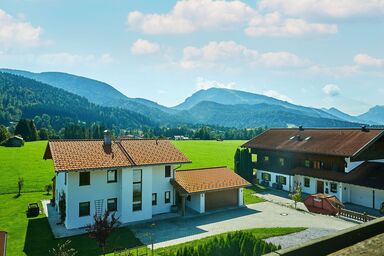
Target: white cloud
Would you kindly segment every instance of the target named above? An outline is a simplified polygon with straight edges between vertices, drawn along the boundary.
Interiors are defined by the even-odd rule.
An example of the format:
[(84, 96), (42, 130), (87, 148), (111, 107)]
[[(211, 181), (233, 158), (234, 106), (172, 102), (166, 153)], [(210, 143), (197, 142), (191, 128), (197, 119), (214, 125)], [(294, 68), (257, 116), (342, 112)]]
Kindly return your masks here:
[(284, 17), (277, 12), (267, 13), (260, 13), (259, 11), (240, 1), (208, 0), (191, 0), (187, 1), (177, 1), (173, 8), (167, 13), (162, 14), (156, 13), (145, 14), (138, 11), (129, 12), (127, 19), (127, 23), (130, 28), (134, 29), (146, 34), (177, 34), (190, 33), (198, 31), (207, 31), (211, 30), (218, 31), (228, 30), (244, 26), (249, 26), (245, 29), (245, 33), (250, 36), (300, 36), (307, 33), (328, 34), (332, 34), (337, 32), (337, 26), (333, 24), (310, 23), (302, 19), (296, 19)]
[(251, 19), (247, 28), (245, 29), (245, 33), (249, 36), (255, 37), (260, 36), (284, 37), (301, 36), (305, 34), (332, 34), (337, 33), (338, 30), (337, 25), (333, 24), (309, 23), (302, 19), (285, 18), (277, 12), (273, 12), (265, 15), (257, 15)]
[(196, 86), (197, 90), (201, 90), (203, 89), (205, 90), (213, 87), (217, 88), (221, 88), (232, 89), (236, 86), (236, 84), (232, 82), (230, 83), (224, 83), (216, 81), (210, 81), (205, 79), (201, 77), (198, 77), (196, 80)]
[(341, 91), (338, 85), (332, 84), (326, 84), (322, 89), (324, 93), (328, 95), (329, 96), (334, 97), (339, 95)]
[(384, 0), (261, 0), (257, 6), (259, 11), (273, 12), (276, 11), (289, 16), (312, 17), (317, 16), (321, 17), (344, 18), (355, 16), (382, 16), (384, 13)]
[(190, 46), (183, 49), (183, 56), (180, 64), (182, 68), (190, 69), (202, 67), (206, 67), (206, 68), (223, 65), (230, 66), (248, 65), (253, 66), (282, 67), (288, 67), (305, 65), (306, 61), (302, 60), (297, 56), (288, 52), (275, 52), (259, 53), (258, 51), (246, 47), (233, 41), (223, 41), (217, 42), (213, 41), (200, 48)]
[(191, 1), (178, 1), (169, 13), (163, 14), (151, 13), (153, 14), (144, 14), (137, 11), (131, 12), (128, 14), (127, 23), (132, 28), (148, 34), (158, 34), (163, 33), (167, 34), (180, 33), (190, 33), (197, 30), (216, 29), (227, 29), (227, 26), (244, 23), (250, 17), (254, 14), (254, 10), (243, 2), (239, 1), (223, 1), (201, 0), (195, 0)]
[(268, 90), (263, 92), (263, 94), (266, 96), (271, 97), (284, 101), (288, 102), (293, 103), (293, 99), (292, 99), (289, 97), (274, 90)]
[(375, 66), (377, 67), (384, 66), (384, 59), (375, 58), (366, 54), (358, 54), (354, 56), (354, 62), (359, 65), (366, 66)]
[(151, 42), (143, 39), (137, 39), (139, 40), (135, 41), (131, 48), (131, 53), (135, 55), (143, 55), (156, 53), (160, 51), (160, 45), (156, 43)]
[(43, 42), (41, 42), (42, 27), (34, 27), (31, 23), (23, 21), (18, 20), (8, 14), (4, 11), (0, 9), (0, 45), (7, 47), (5, 48), (17, 46), (28, 47), (34, 47), (39, 45)]
[(355, 75), (359, 73), (360, 71), (359, 66), (355, 65), (350, 65), (334, 66), (314, 65), (309, 67), (306, 71), (310, 74), (322, 75), (336, 77), (341, 77)]

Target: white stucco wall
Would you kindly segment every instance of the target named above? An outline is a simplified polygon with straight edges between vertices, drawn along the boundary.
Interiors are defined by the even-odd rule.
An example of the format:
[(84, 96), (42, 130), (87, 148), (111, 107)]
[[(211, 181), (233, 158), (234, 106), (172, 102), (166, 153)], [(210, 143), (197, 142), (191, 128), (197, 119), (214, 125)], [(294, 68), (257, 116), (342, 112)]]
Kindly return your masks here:
[[(138, 211), (133, 211), (133, 168), (127, 168), (119, 169), (117, 173), (117, 183), (107, 183), (107, 170), (90, 170), (90, 185), (84, 186), (79, 186), (79, 172), (69, 172), (67, 178), (67, 187), (64, 186), (67, 197), (67, 215), (66, 226), (68, 229), (82, 227), (91, 223), (96, 210), (95, 207), (95, 200), (103, 199), (103, 212), (107, 207), (107, 199), (113, 198), (117, 198), (117, 209), (116, 216), (119, 217), (121, 222), (125, 223), (150, 219), (155, 214), (170, 212), (171, 206), (174, 202), (174, 190), (169, 180), (175, 175), (172, 170), (171, 177), (165, 177), (165, 166), (147, 166), (134, 169), (142, 169), (142, 210)], [(90, 216), (79, 217), (79, 202), (90, 202)], [(152, 207), (152, 193), (157, 193), (157, 205)], [(165, 191), (170, 191), (170, 203), (165, 203)], [(63, 176), (59, 174), (59, 188), (64, 181)]]
[(191, 199), (190, 201), (186, 199), (186, 206), (200, 213), (204, 213), (205, 211), (205, 194), (203, 193), (195, 193), (197, 194), (192, 194), (190, 195)]
[(67, 187), (65, 184), (65, 177), (66, 173), (64, 172), (59, 172), (61, 173), (56, 173), (56, 185), (54, 193), (55, 193), (55, 200), (56, 210), (59, 211), (58, 205), (60, 197), (60, 193), (63, 191), (65, 193), (67, 193)]
[(238, 206), (242, 206), (244, 205), (243, 192), (244, 189), (243, 188), (239, 188), (238, 191)]
[(282, 174), (269, 171), (259, 170), (257, 170), (257, 175), (256, 173), (257, 178), (261, 183), (262, 179), (262, 173), (268, 173), (271, 175), (271, 179), (269, 183), (269, 186), (272, 187), (272, 183), (276, 183), (276, 176), (282, 176), (286, 177), (286, 183), (287, 184), (283, 185), (283, 190), (287, 191), (291, 191), (293, 187), (293, 181), (292, 176)]
[[(174, 177), (174, 172), (172, 166), (171, 169), (171, 177), (166, 178), (165, 175), (165, 167), (163, 166), (154, 166), (152, 169), (152, 193), (157, 193), (157, 204), (156, 206), (152, 206), (152, 215), (163, 213), (170, 212), (172, 204), (174, 204), (174, 194), (173, 196), (174, 190), (172, 184), (170, 183), (170, 179)], [(165, 191), (170, 191), (170, 203), (165, 204)]]
[[(119, 189), (121, 181), (121, 170), (118, 171), (117, 183), (107, 183), (107, 174), (106, 170), (92, 170), (90, 176), (90, 185), (84, 186), (79, 186), (79, 172), (69, 172), (67, 178), (67, 199), (66, 203), (67, 211), (66, 226), (68, 229), (82, 227), (93, 222), (93, 216), (96, 212), (95, 207), (95, 200), (103, 199), (103, 213), (106, 209), (107, 205), (107, 199), (112, 198), (117, 198), (117, 202), (118, 210), (116, 216), (121, 216), (121, 199)], [(88, 216), (79, 217), (79, 202), (90, 202), (90, 215)]]

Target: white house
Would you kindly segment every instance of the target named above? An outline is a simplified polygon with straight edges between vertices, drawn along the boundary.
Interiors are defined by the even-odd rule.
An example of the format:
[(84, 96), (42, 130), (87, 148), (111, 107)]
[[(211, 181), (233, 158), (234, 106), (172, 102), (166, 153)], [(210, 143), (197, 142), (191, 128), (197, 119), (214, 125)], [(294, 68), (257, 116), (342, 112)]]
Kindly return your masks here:
[(384, 129), (368, 129), (364, 127), (360, 129), (305, 129), (301, 127), (298, 129), (270, 129), (244, 144), (243, 147), (250, 149), (251, 153), (256, 155), (254, 164), (259, 182), (269, 186), (289, 191), (293, 190), (295, 185), (300, 185), (303, 192), (310, 194), (323, 193), (336, 196), (342, 203), (351, 203), (380, 210), (384, 201)]
[[(167, 140), (153, 140), (131, 139), (112, 140), (109, 132), (106, 132), (104, 140), (50, 140), (47, 146), (44, 159), (53, 159), (55, 171), (54, 183), (55, 187), (54, 195), (57, 212), (60, 198), (65, 198), (66, 210), (65, 226), (69, 229), (82, 227), (93, 222), (93, 215), (100, 215), (106, 211), (115, 212), (120, 222), (126, 223), (151, 219), (154, 215), (171, 212), (173, 204), (178, 206), (184, 214), (186, 206), (199, 212), (204, 212), (206, 208), (213, 208), (206, 205), (204, 198), (206, 194), (218, 192), (225, 196), (228, 190), (237, 191), (237, 198), (236, 205), (242, 205), (242, 187), (247, 186), (247, 182), (230, 170), (229, 180), (233, 179), (237, 182), (224, 186), (216, 186), (217, 189), (207, 188), (189, 193), (185, 193), (184, 187), (188, 187), (196, 178), (196, 171), (182, 171), (182, 173), (189, 173), (192, 178), (189, 182), (180, 182), (177, 176), (180, 171), (176, 171), (181, 164), (190, 163), (189, 159)], [(228, 170), (224, 168), (213, 168), (211, 174), (219, 172), (223, 175), (228, 175)], [(224, 202), (218, 206), (234, 206), (217, 196), (216, 200)], [(218, 178), (210, 174), (211, 183), (217, 184)]]

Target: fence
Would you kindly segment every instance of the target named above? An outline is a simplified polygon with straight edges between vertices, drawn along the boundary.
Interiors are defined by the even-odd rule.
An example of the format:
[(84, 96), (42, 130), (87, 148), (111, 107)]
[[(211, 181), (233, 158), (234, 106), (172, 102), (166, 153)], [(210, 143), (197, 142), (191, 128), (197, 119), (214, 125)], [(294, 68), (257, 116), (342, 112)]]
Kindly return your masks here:
[(358, 221), (365, 222), (370, 221), (376, 219), (376, 217), (368, 215), (367, 213), (361, 213), (345, 209), (341, 208), (338, 209), (338, 214), (339, 216), (351, 219)]

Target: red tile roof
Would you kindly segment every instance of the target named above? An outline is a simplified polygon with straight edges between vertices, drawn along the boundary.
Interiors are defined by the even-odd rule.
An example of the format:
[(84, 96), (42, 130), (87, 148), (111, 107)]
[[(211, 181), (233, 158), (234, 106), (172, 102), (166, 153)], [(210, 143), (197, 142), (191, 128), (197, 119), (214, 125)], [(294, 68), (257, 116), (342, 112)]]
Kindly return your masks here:
[(136, 140), (124, 139), (113, 141), (111, 146), (104, 146), (103, 140), (53, 140), (49, 141), (44, 155), (44, 159), (53, 159), (55, 169), (57, 172), (64, 171), (68, 171), (92, 169), (99, 169), (148, 165), (167, 164), (188, 163), (191, 161), (186, 157), (171, 143), (165, 140)]
[(302, 130), (298, 129), (290, 129), (270, 129), (258, 136), (245, 143), (242, 147), (269, 150), (289, 151), (318, 154), (332, 155), (348, 157), (355, 155), (367, 146), (367, 145), (381, 137), (384, 133), (384, 129), (371, 129), (364, 131), (360, 129), (306, 129)]
[(176, 188), (182, 193), (187, 194), (202, 192), (225, 189), (235, 188), (248, 186), (251, 184), (231, 170), (225, 167), (214, 167), (210, 168), (195, 169), (185, 170), (176, 170), (176, 180), (172, 182)]

